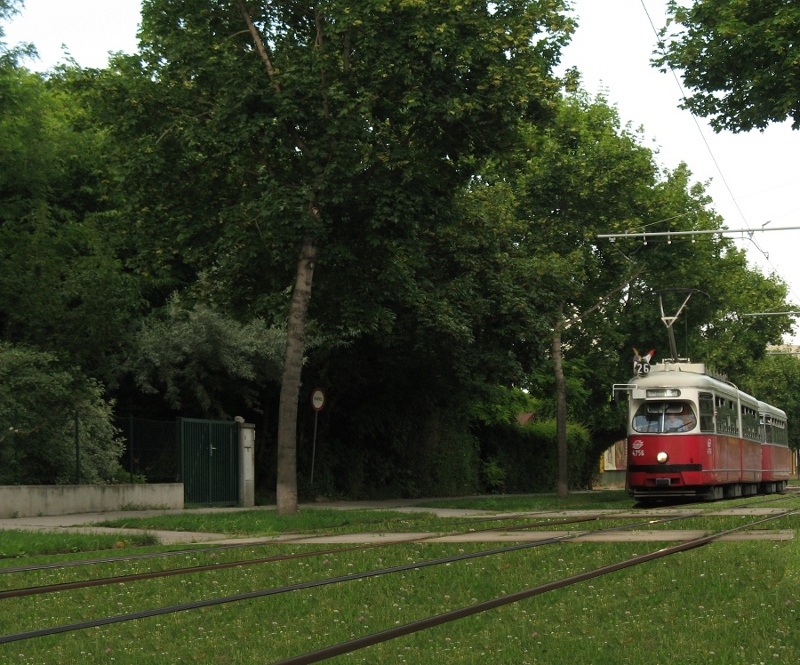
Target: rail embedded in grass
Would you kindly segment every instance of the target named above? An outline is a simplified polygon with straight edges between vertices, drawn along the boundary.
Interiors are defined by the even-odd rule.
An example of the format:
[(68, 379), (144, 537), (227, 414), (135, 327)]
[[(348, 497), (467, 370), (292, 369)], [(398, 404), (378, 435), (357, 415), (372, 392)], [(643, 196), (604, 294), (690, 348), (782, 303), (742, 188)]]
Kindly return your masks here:
[(574, 492), (563, 498), (553, 494), (519, 495), (500, 495), (420, 500), (413, 503), (416, 508), (445, 508), (507, 512), (511, 511), (526, 512), (545, 510), (574, 510), (579, 509), (590, 510), (629, 509), (633, 507), (635, 502), (622, 490), (598, 490), (596, 491)]
[[(353, 653), (348, 663), (388, 662), (445, 665), (483, 665), (487, 662), (623, 662), (633, 665), (674, 662), (792, 663), (800, 658), (796, 629), (800, 615), (800, 556), (796, 542), (726, 542), (707, 546), (515, 603)], [(401, 573), (396, 576), (306, 590), (199, 611), (92, 629), (74, 639), (65, 634), (0, 646), (0, 662), (104, 662), (108, 660), (153, 665), (192, 659), (212, 663), (229, 663), (234, 652), (239, 663), (266, 663), (410, 622), (642, 554), (643, 543), (588, 543), (568, 547), (539, 548)], [(182, 600), (202, 599), (220, 593), (262, 588), (292, 579), (300, 580), (406, 563), (463, 550), (468, 552), (485, 547), (477, 544), (428, 544), (336, 554), (262, 568), (210, 572), (191, 583), (144, 582), (113, 589), (76, 591), (49, 597), (3, 600), (0, 632), (113, 613)], [(181, 553), (188, 563), (227, 557), (228, 551), (207, 551), (197, 547)], [(147, 570), (153, 560), (135, 560), (124, 564), (132, 570)], [(282, 551), (304, 551), (304, 546), (288, 545)], [(42, 571), (50, 580), (67, 573)]]
[[(251, 592), (140, 612), (73, 624), (59, 626), (0, 637), (0, 644), (117, 623), (130, 621), (258, 598), (289, 592), (392, 574), (408, 570), (416, 570), (432, 566), (449, 565), (455, 562), (510, 553), (567, 541), (589, 533), (584, 531), (561, 535), (532, 543), (526, 543), (425, 561), (341, 576)], [(146, 573), (135, 577), (127, 576), (114, 579), (101, 579), (72, 584), (35, 588), (11, 590), (2, 594), (2, 598), (27, 596), (58, 591), (97, 586), (113, 583), (124, 583), (169, 575), (176, 571), (162, 573)], [(600, 529), (594, 532), (609, 532), (649, 525), (655, 522), (672, 522), (685, 519), (683, 515)], [(720, 536), (712, 534), (674, 547), (679, 551), (690, 548), (691, 543), (704, 544)], [(297, 557), (281, 557), (247, 562), (234, 562), (235, 567), (240, 567), (248, 563), (257, 564)], [(199, 572), (226, 567), (218, 564), (204, 567), (200, 570), (180, 570), (178, 573)], [(367, 549), (389, 545), (398, 545), (404, 543), (398, 541), (351, 549)], [(724, 531), (723, 535), (745, 527), (738, 527)], [(774, 516), (760, 521), (765, 522), (778, 518)], [(407, 542), (420, 542), (416, 539)], [(312, 551), (311, 555), (320, 555)]]

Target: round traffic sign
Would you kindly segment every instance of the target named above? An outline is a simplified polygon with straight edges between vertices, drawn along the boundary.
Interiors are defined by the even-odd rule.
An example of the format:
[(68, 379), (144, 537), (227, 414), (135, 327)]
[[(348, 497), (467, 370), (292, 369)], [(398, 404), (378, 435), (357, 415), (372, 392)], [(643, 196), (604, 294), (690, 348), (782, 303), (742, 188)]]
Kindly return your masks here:
[(311, 398), (312, 408), (317, 411), (320, 411), (324, 408), (326, 399), (324, 392), (321, 388), (316, 388), (312, 393)]

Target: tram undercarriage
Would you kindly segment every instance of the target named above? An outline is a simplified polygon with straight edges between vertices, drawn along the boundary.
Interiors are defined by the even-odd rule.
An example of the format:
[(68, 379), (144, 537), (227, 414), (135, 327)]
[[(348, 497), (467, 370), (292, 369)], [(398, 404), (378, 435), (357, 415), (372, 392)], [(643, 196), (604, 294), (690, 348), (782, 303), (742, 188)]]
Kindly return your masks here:
[(765, 494), (782, 493), (786, 491), (787, 481), (782, 481), (751, 483), (733, 483), (711, 486), (688, 486), (677, 488), (668, 483), (658, 484), (659, 480), (669, 481), (670, 479), (656, 479), (656, 487), (647, 489), (629, 488), (627, 493), (640, 503), (661, 502), (678, 499), (694, 499), (704, 501), (713, 501)]

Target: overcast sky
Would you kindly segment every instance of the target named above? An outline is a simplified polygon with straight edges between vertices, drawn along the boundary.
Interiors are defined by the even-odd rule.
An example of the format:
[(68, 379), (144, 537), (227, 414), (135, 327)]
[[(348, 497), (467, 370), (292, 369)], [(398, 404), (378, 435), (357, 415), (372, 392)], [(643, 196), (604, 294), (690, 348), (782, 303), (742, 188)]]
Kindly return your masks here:
[[(591, 93), (603, 92), (607, 99), (618, 107), (622, 120), (643, 128), (649, 145), (659, 150), (660, 164), (671, 169), (685, 161), (699, 182), (710, 182), (709, 192), (728, 229), (754, 229), (737, 243), (747, 249), (750, 261), (766, 273), (775, 272), (789, 284), (791, 300), (800, 307), (800, 230), (758, 232), (768, 222), (767, 229), (800, 226), (800, 166), (797, 155), (800, 144), (800, 132), (793, 132), (788, 124), (770, 126), (765, 132), (714, 134), (705, 121), (679, 109), (682, 90), (672, 74), (663, 74), (649, 65), (656, 40), (653, 25), (658, 29), (664, 25), (666, 0), (572, 0), (572, 6), (580, 24), (571, 44), (565, 51), (562, 66), (576, 66), (582, 73), (584, 87)], [(30, 66), (44, 70), (64, 59), (62, 44), (81, 66), (104, 67), (109, 51), (135, 52), (140, 0), (27, 0), (22, 14), (5, 26), (7, 43), (34, 42), (42, 59)]]

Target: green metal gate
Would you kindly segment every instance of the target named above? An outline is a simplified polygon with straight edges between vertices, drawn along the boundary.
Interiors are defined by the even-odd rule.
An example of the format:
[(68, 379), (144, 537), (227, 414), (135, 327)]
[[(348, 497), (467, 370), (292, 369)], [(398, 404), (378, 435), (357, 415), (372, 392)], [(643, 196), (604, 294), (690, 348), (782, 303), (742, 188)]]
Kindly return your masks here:
[(236, 422), (180, 418), (179, 423), (182, 476), (184, 484), (184, 499), (186, 503), (224, 505), (234, 505), (239, 503), (239, 468), (238, 449), (239, 428)]

